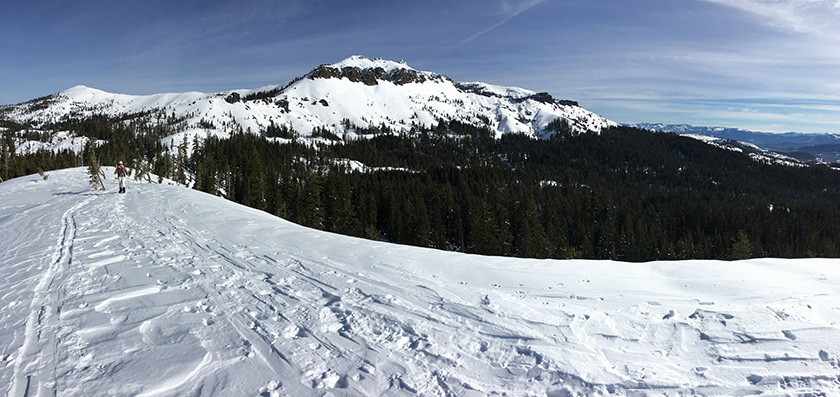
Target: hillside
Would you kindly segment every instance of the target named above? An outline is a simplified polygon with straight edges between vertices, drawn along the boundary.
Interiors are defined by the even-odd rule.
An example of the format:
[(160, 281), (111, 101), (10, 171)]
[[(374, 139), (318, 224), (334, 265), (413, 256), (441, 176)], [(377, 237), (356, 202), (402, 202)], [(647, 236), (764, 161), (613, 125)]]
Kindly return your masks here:
[(308, 227), (374, 240), (467, 253), (541, 258), (640, 261), (684, 259), (744, 259), (752, 257), (840, 257), (840, 245), (835, 237), (840, 211), (840, 173), (825, 164), (807, 165), (747, 143), (696, 135), (703, 143), (681, 136), (617, 126), (570, 101), (523, 89), (476, 83), (458, 83), (436, 73), (419, 71), (399, 62), (353, 57), (334, 64), (322, 65), (284, 85), (209, 94), (191, 93), (138, 96), (113, 94), (82, 87), (0, 110), (0, 178), (4, 180), (41, 171), (100, 163), (108, 166), (124, 160), (135, 174), (146, 171), (187, 186), (255, 208)]
[(110, 93), (83, 86), (77, 86), (53, 95), (0, 109), (0, 117), (22, 124), (30, 124), (36, 127), (69, 120), (86, 118), (94, 115), (130, 119), (146, 113), (157, 113), (182, 120), (186, 136), (211, 134), (225, 136), (235, 126), (243, 131), (260, 133), (272, 126), (284, 126), (307, 136), (316, 128), (324, 128), (339, 136), (357, 134), (356, 128), (387, 128), (396, 132), (407, 132), (413, 128), (431, 128), (441, 120), (452, 120), (489, 128), (499, 135), (512, 132), (541, 137), (552, 134), (545, 129), (553, 120), (565, 120), (575, 132), (596, 131), (616, 124), (581, 107), (574, 101), (556, 100), (549, 95), (519, 88), (498, 86), (484, 83), (459, 83), (437, 73), (418, 71), (403, 63), (354, 56), (337, 63), (320, 66), (286, 84), (253, 89), (211, 93), (188, 92), (138, 96)]
[(840, 263), (830, 259), (650, 262), (530, 260), (460, 254), (356, 239), (309, 229), (201, 192), (167, 184), (130, 183), (127, 195), (117, 195), (109, 177), (106, 193), (90, 190), (83, 167), (23, 177), (0, 183), (0, 305), (1, 381), (9, 395), (158, 395), (282, 396), (363, 395), (660, 395), (840, 394), (840, 312), (837, 307)]
[(635, 127), (650, 130), (677, 133), (683, 135), (705, 136), (731, 140), (755, 145), (764, 149), (786, 154), (803, 162), (835, 162), (840, 161), (840, 134), (797, 133), (793, 132), (783, 133), (766, 133), (734, 128), (695, 126), (683, 124), (643, 123), (632, 125)]

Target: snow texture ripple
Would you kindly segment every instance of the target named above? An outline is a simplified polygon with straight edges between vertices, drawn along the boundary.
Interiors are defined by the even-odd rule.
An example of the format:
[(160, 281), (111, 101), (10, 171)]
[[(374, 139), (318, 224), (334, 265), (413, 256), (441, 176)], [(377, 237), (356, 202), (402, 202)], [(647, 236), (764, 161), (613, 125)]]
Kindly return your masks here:
[(693, 395), (838, 395), (840, 390), (840, 264), (837, 259), (660, 262), (644, 263), (538, 260), (477, 256), (387, 244), (314, 231), (204, 193), (172, 185), (129, 183), (127, 195), (117, 194), (114, 180), (105, 193), (89, 190), (85, 168), (54, 171), (46, 181), (36, 175), (0, 183), (0, 384), (10, 396), (138, 395), (143, 396), (371, 396), (430, 395), (434, 396)]

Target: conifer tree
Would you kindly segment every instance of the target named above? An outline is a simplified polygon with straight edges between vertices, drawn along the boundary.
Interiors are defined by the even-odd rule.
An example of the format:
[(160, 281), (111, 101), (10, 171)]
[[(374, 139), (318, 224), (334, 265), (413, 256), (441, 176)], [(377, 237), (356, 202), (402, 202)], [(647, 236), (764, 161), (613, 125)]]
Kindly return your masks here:
[(0, 146), (2, 146), (2, 159), (0, 159), (2, 162), (2, 169), (0, 169), (0, 182), (1, 182), (10, 177), (10, 169), (11, 165), (12, 157), (15, 151), (14, 142), (9, 131), (7, 131), (3, 136), (2, 142), (0, 142)]
[(547, 254), (547, 245), (544, 228), (539, 220), (540, 216), (535, 200), (529, 197), (517, 210), (518, 216), (520, 217), (517, 221), (517, 243), (515, 249), (517, 256), (544, 258)]
[(183, 185), (187, 184), (186, 170), (187, 156), (187, 141), (185, 137), (179, 146), (178, 146), (173, 179), (176, 182)]
[(320, 229), (324, 227), (324, 208), (322, 198), (324, 177), (322, 175), (314, 174), (307, 179), (306, 183), (302, 186), (303, 190), (301, 191), (302, 197), (302, 213), (303, 224), (307, 226)]
[(736, 237), (734, 238), (729, 254), (729, 260), (736, 260), (747, 259), (751, 258), (752, 250), (752, 244), (749, 239), (747, 233), (743, 230), (739, 230)]

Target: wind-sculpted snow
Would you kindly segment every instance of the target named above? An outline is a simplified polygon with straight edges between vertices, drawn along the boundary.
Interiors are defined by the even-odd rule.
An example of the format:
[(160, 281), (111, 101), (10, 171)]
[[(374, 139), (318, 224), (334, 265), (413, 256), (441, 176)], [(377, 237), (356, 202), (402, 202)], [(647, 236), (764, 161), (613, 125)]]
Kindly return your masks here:
[(84, 168), (54, 171), (46, 181), (36, 175), (0, 183), (0, 384), (10, 396), (85, 395), (199, 396), (419, 395), (456, 396), (666, 395), (839, 394), (840, 386), (840, 261), (832, 259), (786, 260), (763, 259), (735, 262), (699, 261), (639, 263), (533, 260), (475, 256), (387, 244), (314, 231), (219, 198), (178, 186), (132, 183), (122, 196), (111, 179), (106, 193), (90, 190)]

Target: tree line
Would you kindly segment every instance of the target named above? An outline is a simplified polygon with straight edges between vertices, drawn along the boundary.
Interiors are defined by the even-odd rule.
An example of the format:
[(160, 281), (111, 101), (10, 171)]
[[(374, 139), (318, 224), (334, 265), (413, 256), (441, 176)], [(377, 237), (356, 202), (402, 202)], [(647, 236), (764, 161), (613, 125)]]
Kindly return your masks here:
[[(403, 133), (380, 131), (368, 139), (346, 141), (332, 135), (329, 143), (302, 143), (293, 139), (280, 142), (265, 136), (300, 136), (288, 127), (273, 127), (262, 135), (234, 132), (226, 139), (210, 136), (168, 149), (160, 144), (162, 138), (176, 133), (180, 121), (148, 117), (130, 120), (88, 119), (59, 126), (103, 141), (85, 148), (80, 156), (110, 164), (120, 158), (149, 165), (151, 172), (313, 228), (371, 239), (480, 254), (544, 258), (581, 258), (641, 261), (669, 259), (840, 256), (835, 233), (840, 214), (840, 172), (822, 166), (792, 167), (759, 163), (742, 153), (723, 150), (689, 138), (622, 127), (607, 129), (598, 134), (573, 134), (563, 122), (552, 125), (553, 138), (541, 141), (514, 134), (495, 139), (492, 131), (455, 121), (441, 121), (436, 127)], [(45, 169), (73, 166), (78, 155), (37, 153), (14, 158), (16, 172), (26, 174), (26, 163)], [(3, 177), (12, 177), (6, 166)]]

